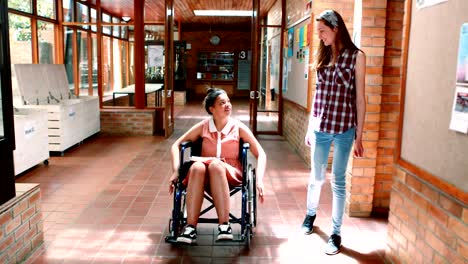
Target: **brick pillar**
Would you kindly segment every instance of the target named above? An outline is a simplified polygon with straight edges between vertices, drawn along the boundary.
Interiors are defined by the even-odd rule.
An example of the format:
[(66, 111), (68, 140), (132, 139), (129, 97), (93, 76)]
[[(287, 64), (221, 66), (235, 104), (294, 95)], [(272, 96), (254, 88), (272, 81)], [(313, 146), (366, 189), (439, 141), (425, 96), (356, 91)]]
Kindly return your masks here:
[(379, 1), (363, 0), (362, 5), (361, 49), (365, 52), (367, 60), (365, 91), (366, 89), (366, 94), (367, 108), (364, 127), (363, 142), (365, 152), (363, 158), (355, 158), (351, 157), (347, 175), (347, 191), (346, 211), (349, 216), (369, 216), (373, 209), (374, 187), (377, 163), (377, 156), (378, 150), (381, 113), (382, 91), (383, 79), (382, 75), (385, 49), (386, 15), (387, 1), (383, 0)]
[(405, 0), (387, 0), (386, 34), (385, 41), (385, 52), (383, 72), (383, 81), (381, 103), (381, 112), (379, 138), (377, 149), (377, 161), (373, 205), (373, 210), (378, 211), (387, 212), (389, 208), (392, 179), (394, 172), (394, 157), (397, 144), (401, 87), (402, 73), (402, 54), (403, 30), (403, 21), (405, 13)]

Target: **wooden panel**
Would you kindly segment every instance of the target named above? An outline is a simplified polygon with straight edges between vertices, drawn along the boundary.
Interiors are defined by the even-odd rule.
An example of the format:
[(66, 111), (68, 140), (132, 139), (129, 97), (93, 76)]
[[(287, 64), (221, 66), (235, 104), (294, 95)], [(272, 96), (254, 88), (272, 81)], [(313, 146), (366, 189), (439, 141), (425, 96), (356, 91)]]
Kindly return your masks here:
[[(252, 0), (238, 0), (234, 1), (230, 0), (206, 0), (202, 1), (198, 0), (174, 0), (175, 16), (175, 20), (185, 24), (212, 25), (230, 25), (250, 23), (250, 17), (198, 17), (194, 16), (193, 10), (197, 9), (202, 10), (252, 10)], [(133, 10), (135, 0), (100, 0), (101, 6), (105, 11), (117, 16), (128, 16), (133, 19), (135, 15)], [(145, 0), (145, 21), (164, 21), (164, 10), (165, 0)], [(277, 0), (260, 0), (260, 17), (264, 17), (276, 1)], [(89, 2), (96, 4), (95, 0)]]

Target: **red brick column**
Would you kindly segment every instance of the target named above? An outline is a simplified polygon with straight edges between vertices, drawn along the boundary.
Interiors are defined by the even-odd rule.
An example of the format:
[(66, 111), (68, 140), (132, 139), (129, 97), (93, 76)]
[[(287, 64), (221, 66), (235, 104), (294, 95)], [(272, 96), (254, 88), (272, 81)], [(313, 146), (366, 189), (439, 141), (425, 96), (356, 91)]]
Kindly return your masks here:
[(363, 158), (355, 158), (351, 157), (349, 166), (348, 167), (346, 212), (350, 216), (369, 216), (373, 209), (374, 188), (377, 160), (377, 151), (379, 136), (381, 113), (381, 95), (383, 80), (382, 76), (383, 68), (385, 45), (385, 36), (386, 14), (387, 0), (377, 1), (363, 0), (362, 7), (361, 49), (366, 53), (366, 81), (365, 85), (367, 106), (364, 128), (363, 141), (365, 152)]
[(397, 143), (400, 100), (402, 73), (402, 48), (403, 32), (404, 6), (405, 0), (387, 0), (387, 6), (385, 50), (383, 73), (383, 84), (382, 89), (379, 139), (377, 149), (377, 161), (373, 205), (374, 211), (381, 211), (388, 212), (390, 197), (392, 182), (392, 176), (394, 173), (394, 157)]

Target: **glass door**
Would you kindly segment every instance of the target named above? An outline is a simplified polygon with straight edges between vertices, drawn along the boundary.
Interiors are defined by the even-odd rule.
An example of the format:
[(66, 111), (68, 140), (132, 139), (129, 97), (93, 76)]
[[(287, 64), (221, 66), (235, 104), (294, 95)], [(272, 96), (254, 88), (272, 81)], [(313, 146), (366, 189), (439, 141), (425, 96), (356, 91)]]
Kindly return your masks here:
[[(283, 46), (283, 39), (282, 35), (283, 29), (283, 11), (280, 15), (272, 18), (268, 17), (261, 20), (256, 28), (258, 29), (255, 42), (260, 44), (255, 46), (257, 57), (257, 63), (254, 63), (257, 70), (256, 83), (252, 83), (253, 88), (250, 93), (250, 100), (255, 105), (251, 106), (251, 125), (255, 134), (263, 134), (282, 135), (282, 61), (283, 51), (281, 47)], [(284, 10), (285, 0), (283, 0), (281, 10)]]
[(13, 151), (15, 146), (14, 136), (13, 117), (12, 95), (11, 78), (11, 70), (8, 40), (8, 31), (7, 0), (0, 0), (0, 167), (2, 171), (0, 178), (0, 205), (16, 196), (15, 186), (13, 155)]
[(165, 3), (165, 46), (165, 68), (164, 91), (164, 100), (165, 104), (164, 119), (165, 137), (167, 138), (173, 134), (174, 128), (174, 78), (174, 71), (175, 67), (174, 56), (175, 58), (174, 49), (174, 0), (166, 0)]

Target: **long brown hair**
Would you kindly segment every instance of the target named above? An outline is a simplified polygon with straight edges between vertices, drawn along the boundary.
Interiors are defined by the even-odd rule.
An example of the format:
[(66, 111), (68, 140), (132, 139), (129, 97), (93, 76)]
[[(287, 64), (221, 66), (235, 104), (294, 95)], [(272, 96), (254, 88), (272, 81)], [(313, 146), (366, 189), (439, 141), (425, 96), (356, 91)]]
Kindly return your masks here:
[[(335, 47), (340, 49), (340, 53), (344, 49), (359, 50), (356, 46), (351, 39), (350, 35), (344, 22), (340, 14), (334, 10), (326, 10), (316, 17), (316, 21), (320, 21), (324, 22), (324, 24), (332, 29), (336, 28), (338, 29), (335, 40)], [(333, 56), (331, 46), (325, 46), (323, 41), (321, 40), (316, 54), (316, 58), (315, 67), (316, 69), (328, 66)]]

